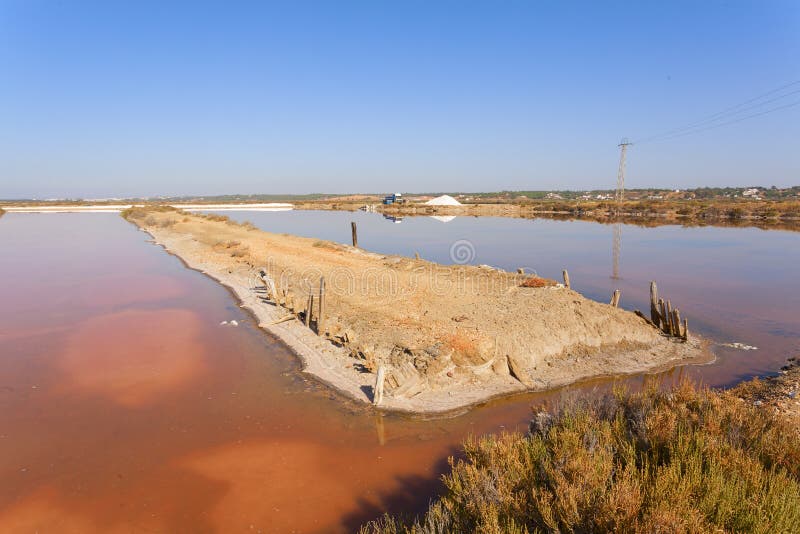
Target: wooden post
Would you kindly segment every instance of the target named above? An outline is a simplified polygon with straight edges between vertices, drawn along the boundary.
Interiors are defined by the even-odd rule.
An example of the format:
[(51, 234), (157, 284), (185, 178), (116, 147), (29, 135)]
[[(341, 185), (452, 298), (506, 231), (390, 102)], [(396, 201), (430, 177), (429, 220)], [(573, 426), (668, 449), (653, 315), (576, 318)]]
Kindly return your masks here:
[(323, 335), (324, 331), (325, 295), (325, 282), (324, 277), (321, 277), (320, 282), (318, 305), (317, 327), (317, 331), (318, 335)]
[(668, 326), (666, 308), (666, 304), (663, 298), (659, 299), (660, 321), (660, 327), (664, 333), (668, 333)]
[(657, 306), (658, 300), (658, 293), (657, 286), (655, 281), (651, 281), (650, 286), (650, 309), (651, 319), (654, 324), (659, 325), (659, 314)]
[(674, 331), (673, 335), (676, 337), (682, 337), (681, 332), (681, 327), (680, 314), (677, 308), (673, 312), (673, 317)]
[(415, 252), (415, 259), (418, 260), (420, 259), (420, 256), (418, 252)]
[(618, 307), (621, 294), (620, 290), (616, 289), (612, 294), (610, 305), (614, 307)]
[(569, 275), (567, 270), (565, 268), (562, 273), (564, 282), (564, 286), (569, 289), (571, 288)]
[(683, 332), (682, 336), (684, 341), (688, 341), (689, 330), (688, 329), (688, 319), (684, 318), (683, 321)]
[(667, 328), (666, 333), (673, 336), (674, 329), (672, 311), (671, 301), (667, 299), (666, 306), (666, 314)]
[(377, 406), (381, 404), (383, 399), (384, 390), (385, 372), (385, 366), (380, 366), (377, 372), (375, 384), (373, 390), (373, 404)]
[(312, 313), (314, 297), (312, 293), (309, 293), (307, 302), (305, 318), (305, 326), (308, 327), (310, 326), (311, 317)]
[(356, 222), (351, 222), (352, 241), (353, 247), (358, 247), (357, 228)]

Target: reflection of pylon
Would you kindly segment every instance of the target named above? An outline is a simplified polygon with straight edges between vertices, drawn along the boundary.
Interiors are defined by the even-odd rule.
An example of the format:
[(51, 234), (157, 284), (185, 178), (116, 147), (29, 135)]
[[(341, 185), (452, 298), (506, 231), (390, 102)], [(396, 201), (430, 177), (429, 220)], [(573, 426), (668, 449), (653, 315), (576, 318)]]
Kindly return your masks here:
[(613, 262), (612, 279), (619, 279), (619, 263), (621, 248), (621, 236), (622, 228), (620, 223), (616, 223), (614, 226), (613, 236)]

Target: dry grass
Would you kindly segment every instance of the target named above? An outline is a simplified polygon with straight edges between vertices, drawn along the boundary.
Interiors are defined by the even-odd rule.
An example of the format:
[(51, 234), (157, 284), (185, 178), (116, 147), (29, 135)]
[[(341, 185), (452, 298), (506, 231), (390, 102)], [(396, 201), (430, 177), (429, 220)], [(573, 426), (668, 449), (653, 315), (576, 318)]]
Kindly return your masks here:
[(212, 248), (217, 252), (230, 254), (231, 257), (240, 258), (247, 256), (249, 253), (249, 247), (236, 240), (229, 240), (225, 241), (218, 241), (213, 244)]
[(227, 223), (232, 222), (229, 217), (221, 215), (213, 214), (208, 214), (204, 215), (200, 215), (200, 217), (204, 218), (211, 221), (219, 222), (223, 222)]
[(790, 424), (727, 393), (718, 393), (684, 384), (668, 392), (651, 389), (635, 394), (620, 392), (592, 402), (572, 405), (552, 415), (538, 414), (528, 435), (508, 434), (468, 440), (464, 445), (465, 459), (451, 462), (451, 472), (443, 477), (446, 490), (422, 518), (408, 522), (387, 516), (362, 528), (361, 533), (530, 532), (800, 532), (800, 443), (792, 437)]
[(121, 216), (127, 220), (136, 219), (141, 219), (145, 217), (150, 213), (155, 212), (174, 212), (185, 216), (186, 212), (168, 205), (150, 205), (145, 207), (138, 207), (136, 206), (126, 209), (121, 212)]

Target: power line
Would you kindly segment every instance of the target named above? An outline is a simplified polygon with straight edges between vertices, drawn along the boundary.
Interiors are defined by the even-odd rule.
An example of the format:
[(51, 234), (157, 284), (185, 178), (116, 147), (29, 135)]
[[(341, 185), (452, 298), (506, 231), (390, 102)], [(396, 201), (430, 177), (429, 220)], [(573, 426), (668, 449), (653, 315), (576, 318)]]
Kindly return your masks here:
[(776, 107), (757, 113), (749, 115), (725, 122), (681, 133), (665, 137), (649, 142), (656, 142), (669, 140), (701, 132), (708, 130), (733, 124), (749, 119), (798, 105), (800, 105), (800, 100)]
[[(800, 93), (800, 89), (793, 90), (767, 100), (749, 106), (747, 105), (796, 85), (800, 84), (800, 80), (796, 80), (764, 93), (701, 119), (680, 127), (671, 129), (658, 134), (649, 136), (636, 142), (638, 144), (675, 137), (688, 130), (694, 130), (704, 125), (723, 121), (728, 118), (734, 117), (750, 110), (755, 109), (795, 94)], [(705, 128), (696, 130), (701, 131), (715, 127), (739, 122), (739, 117), (733, 120), (719, 124), (713, 124)], [(762, 113), (758, 113), (747, 116), (746, 118), (754, 117), (791, 106), (780, 106)], [(741, 120), (746, 119), (743, 116)]]
[(663, 137), (667, 137), (680, 132), (693, 129), (710, 123), (714, 123), (718, 121), (724, 120), (730, 116), (735, 116), (748, 111), (759, 108), (771, 103), (784, 99), (785, 97), (800, 93), (800, 89), (798, 89), (750, 106), (744, 107), (732, 113), (717, 114), (716, 118), (703, 120), (687, 126), (669, 131), (659, 135), (649, 137), (637, 142), (637, 144), (653, 141)]

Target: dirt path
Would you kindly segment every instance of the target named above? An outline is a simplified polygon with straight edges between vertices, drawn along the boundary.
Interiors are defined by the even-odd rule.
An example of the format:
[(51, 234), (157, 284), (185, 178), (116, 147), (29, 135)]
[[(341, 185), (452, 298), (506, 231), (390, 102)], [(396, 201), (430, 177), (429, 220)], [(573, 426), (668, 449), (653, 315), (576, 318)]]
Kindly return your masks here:
[[(225, 217), (194, 215), (171, 210), (133, 209), (123, 215), (151, 234), (157, 242), (192, 266), (228, 286), (268, 331), (283, 339), (303, 359), (306, 371), (356, 399), (371, 403), (377, 370), (382, 367), (387, 375), (381, 408), (417, 412), (443, 412), (466, 406), (500, 395), (528, 390), (543, 390), (593, 376), (637, 373), (712, 359), (701, 339), (691, 338), (686, 342), (666, 337), (632, 313), (590, 300), (552, 281), (475, 266), (447, 266), (396, 256), (385, 256), (334, 243), (286, 235), (272, 234), (228, 221)], [(319, 325), (319, 281), (325, 277), (324, 321)], [(304, 324), (309, 295), (314, 297), (310, 326)]]

